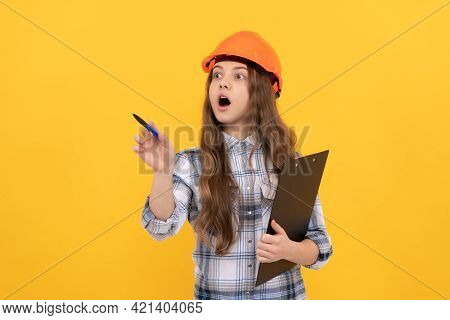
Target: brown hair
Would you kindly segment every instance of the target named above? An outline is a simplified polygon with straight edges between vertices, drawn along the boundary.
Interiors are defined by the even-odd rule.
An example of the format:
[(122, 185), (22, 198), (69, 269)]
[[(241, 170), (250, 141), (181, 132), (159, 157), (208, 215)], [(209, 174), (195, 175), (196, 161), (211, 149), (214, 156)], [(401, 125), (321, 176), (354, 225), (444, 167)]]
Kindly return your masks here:
[[(205, 243), (212, 248), (212, 239), (216, 241), (215, 253), (219, 255), (225, 255), (236, 239), (235, 223), (238, 228), (241, 224), (241, 215), (234, 212), (232, 204), (239, 187), (232, 174), (229, 160), (222, 131), (223, 125), (215, 118), (209, 98), (209, 87), (212, 80), (212, 70), (208, 76), (206, 83), (206, 92), (203, 107), (203, 113), (200, 148), (200, 158), (202, 171), (200, 177), (199, 188), (201, 203), (201, 212), (194, 221), (193, 226), (201, 241)], [(279, 172), (286, 158), (295, 158), (296, 132), (288, 127), (280, 118), (276, 105), (276, 97), (272, 88), (273, 78), (257, 65), (247, 60), (232, 59), (228, 56), (228, 60), (237, 60), (246, 64), (248, 69), (249, 101), (249, 116), (250, 122), (248, 126), (250, 134), (256, 133), (257, 142), (261, 141), (264, 152), (264, 160), (266, 167), (270, 159), (276, 172)], [(250, 152), (249, 163), (256, 148), (256, 143)], [(235, 218), (239, 215), (239, 223)]]

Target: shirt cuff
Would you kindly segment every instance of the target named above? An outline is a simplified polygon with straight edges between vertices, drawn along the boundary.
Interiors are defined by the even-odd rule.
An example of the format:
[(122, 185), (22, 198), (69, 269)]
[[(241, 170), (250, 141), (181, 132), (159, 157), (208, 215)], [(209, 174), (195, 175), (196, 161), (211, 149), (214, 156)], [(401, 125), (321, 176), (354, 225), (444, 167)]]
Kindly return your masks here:
[(177, 206), (174, 211), (169, 218), (165, 221), (157, 218), (151, 210), (149, 206), (149, 201), (150, 195), (148, 195), (146, 201), (143, 211), (142, 218), (142, 223), (144, 227), (150, 234), (155, 240), (163, 240), (175, 234), (175, 228), (179, 221), (179, 216), (177, 212)]
[(302, 265), (305, 267), (311, 269), (317, 270), (321, 268), (326, 265), (333, 252), (331, 240), (328, 235), (324, 235), (321, 231), (316, 233), (313, 233), (307, 236), (306, 239), (309, 239), (315, 243), (319, 249), (318, 259), (312, 264), (308, 265)]

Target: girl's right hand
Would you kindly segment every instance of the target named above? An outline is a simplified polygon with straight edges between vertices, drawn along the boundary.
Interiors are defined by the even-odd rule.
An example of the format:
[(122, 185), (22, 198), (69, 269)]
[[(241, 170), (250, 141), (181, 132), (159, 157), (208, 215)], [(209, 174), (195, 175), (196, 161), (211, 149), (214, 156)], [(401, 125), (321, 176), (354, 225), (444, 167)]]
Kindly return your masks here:
[(154, 137), (152, 133), (142, 126), (140, 131), (141, 135), (135, 135), (135, 140), (137, 145), (133, 146), (133, 151), (149, 166), (157, 173), (170, 173), (173, 169), (175, 161), (175, 153), (173, 145), (165, 135), (160, 131), (158, 129), (153, 122), (149, 121), (148, 124), (158, 132), (159, 141)]

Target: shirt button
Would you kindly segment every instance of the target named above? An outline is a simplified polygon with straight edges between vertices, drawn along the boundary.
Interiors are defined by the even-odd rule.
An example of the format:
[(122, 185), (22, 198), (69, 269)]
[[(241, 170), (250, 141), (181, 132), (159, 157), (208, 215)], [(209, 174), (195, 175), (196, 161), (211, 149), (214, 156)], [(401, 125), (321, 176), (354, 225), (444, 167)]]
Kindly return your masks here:
[(248, 264), (248, 267), (251, 268), (252, 266), (252, 264)]
[(250, 295), (250, 292), (248, 291), (244, 293), (247, 295)]
[(252, 243), (252, 242), (251, 238), (249, 241), (248, 239), (248, 243)]
[(247, 190), (250, 190), (250, 186), (247, 186)]
[(249, 216), (252, 212), (250, 211), (248, 211)]

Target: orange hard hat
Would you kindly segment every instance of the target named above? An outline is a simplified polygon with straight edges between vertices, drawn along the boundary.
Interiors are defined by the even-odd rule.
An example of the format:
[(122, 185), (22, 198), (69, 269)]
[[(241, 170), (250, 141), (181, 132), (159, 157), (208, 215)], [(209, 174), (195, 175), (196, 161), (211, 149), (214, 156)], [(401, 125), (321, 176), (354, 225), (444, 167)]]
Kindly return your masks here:
[(259, 34), (251, 31), (241, 31), (233, 34), (228, 37), (221, 42), (212, 53), (202, 60), (202, 68), (207, 73), (211, 71), (216, 62), (228, 58), (236, 57), (251, 61), (264, 70), (271, 77), (273, 89), (278, 99), (282, 90), (281, 63), (275, 51), (270, 44), (263, 39)]

